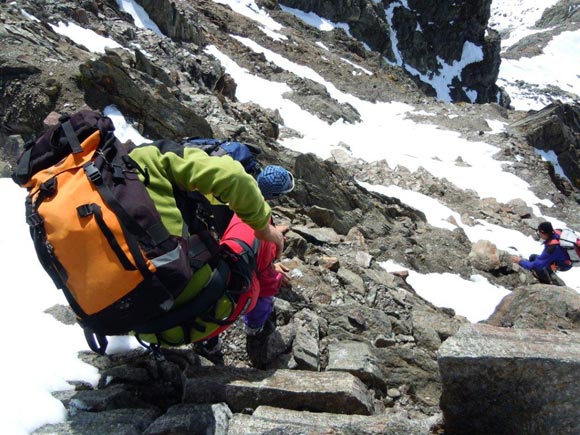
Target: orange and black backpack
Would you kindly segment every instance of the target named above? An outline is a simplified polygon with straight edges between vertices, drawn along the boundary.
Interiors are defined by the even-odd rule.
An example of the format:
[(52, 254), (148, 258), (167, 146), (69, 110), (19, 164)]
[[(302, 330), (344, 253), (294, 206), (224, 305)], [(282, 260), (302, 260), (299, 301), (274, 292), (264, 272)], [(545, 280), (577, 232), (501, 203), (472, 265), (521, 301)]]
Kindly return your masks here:
[[(123, 335), (131, 331), (151, 332), (187, 322), (186, 316), (193, 317), (204, 312), (224, 293), (226, 277), (218, 276), (229, 273), (228, 265), (221, 261), (207, 286), (216, 287), (203, 292), (185, 309), (171, 311), (176, 299), (188, 283), (194, 272), (216, 256), (217, 243), (205, 236), (179, 237), (168, 233), (146, 189), (147, 175), (129, 156), (128, 152), (114, 135), (114, 126), (111, 119), (93, 111), (85, 110), (61, 118), (59, 124), (49, 129), (36, 140), (27, 143), (12, 177), (15, 182), (29, 191), (26, 200), (26, 218), (39, 260), (58, 288), (62, 290), (82, 327), (91, 349), (104, 354), (107, 344), (106, 335)], [(139, 172), (145, 177), (145, 183), (139, 180)]]

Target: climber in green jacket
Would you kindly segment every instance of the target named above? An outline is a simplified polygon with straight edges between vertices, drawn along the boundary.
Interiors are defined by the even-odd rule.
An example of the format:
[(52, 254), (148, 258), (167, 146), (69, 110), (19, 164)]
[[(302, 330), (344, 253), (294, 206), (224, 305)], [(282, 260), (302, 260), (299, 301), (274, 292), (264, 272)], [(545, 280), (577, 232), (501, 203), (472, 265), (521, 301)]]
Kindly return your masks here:
[(257, 238), (274, 242), (278, 248), (277, 253), (279, 258), (284, 244), (284, 237), (270, 222), (270, 207), (263, 197), (255, 179), (244, 171), (243, 167), (229, 156), (211, 157), (200, 149), (184, 147), (167, 139), (134, 148), (129, 155), (142, 167), (146, 169), (149, 178), (147, 188), (166, 227), (172, 234), (181, 235), (184, 223), (183, 217), (176, 203), (174, 187), (184, 191), (198, 191), (207, 197), (212, 197), (222, 203), (227, 204), (242, 220), (253, 228)]
[[(227, 156), (211, 157), (205, 151), (168, 140), (162, 140), (136, 147), (130, 152), (130, 156), (142, 169), (140, 177), (145, 183), (165, 226), (172, 235), (183, 235), (186, 226), (178, 202), (179, 192), (198, 191), (213, 202), (218, 201), (227, 205), (238, 215), (240, 219), (252, 228), (257, 239), (271, 242), (276, 245), (276, 257), (280, 258), (284, 245), (284, 236), (271, 222), (271, 211), (261, 192), (255, 179), (245, 171), (240, 163)], [(173, 327), (159, 334), (140, 334), (139, 338), (149, 343), (174, 345), (202, 340), (225, 329), (223, 324), (242, 314), (243, 307), (237, 306), (232, 299), (224, 295), (217, 304), (211, 318), (224, 320), (224, 322), (212, 321), (202, 318), (196, 320), (196, 328)], [(199, 294), (211, 277), (212, 269), (208, 264), (195, 272), (189, 283), (176, 301), (176, 309), (192, 300)]]

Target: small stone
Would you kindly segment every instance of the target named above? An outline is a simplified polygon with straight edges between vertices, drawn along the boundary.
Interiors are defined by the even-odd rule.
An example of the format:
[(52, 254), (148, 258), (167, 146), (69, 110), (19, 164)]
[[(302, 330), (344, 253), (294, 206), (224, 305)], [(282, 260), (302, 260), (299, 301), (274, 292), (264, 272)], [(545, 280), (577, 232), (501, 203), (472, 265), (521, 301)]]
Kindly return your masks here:
[(401, 396), (401, 392), (396, 388), (389, 388), (387, 392), (388, 397), (395, 399), (399, 398)]
[(337, 272), (338, 271), (340, 267), (340, 263), (337, 257), (326, 256), (322, 256), (318, 261), (318, 265), (322, 268), (327, 269), (333, 272)]
[(384, 348), (393, 346), (396, 344), (396, 340), (394, 338), (381, 335), (380, 335), (378, 336), (377, 336), (374, 342), (374, 346), (378, 348)]

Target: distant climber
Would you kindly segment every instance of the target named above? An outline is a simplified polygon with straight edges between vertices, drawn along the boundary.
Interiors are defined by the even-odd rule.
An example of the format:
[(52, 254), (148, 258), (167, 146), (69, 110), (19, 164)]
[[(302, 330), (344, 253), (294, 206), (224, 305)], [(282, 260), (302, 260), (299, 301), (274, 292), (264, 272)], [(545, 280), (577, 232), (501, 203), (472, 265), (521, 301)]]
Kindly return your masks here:
[(512, 256), (512, 262), (518, 264), (526, 270), (531, 270), (534, 276), (542, 283), (562, 286), (566, 284), (556, 275), (555, 271), (567, 271), (572, 267), (572, 263), (566, 249), (560, 246), (559, 235), (554, 229), (551, 223), (546, 221), (539, 224), (537, 228), (537, 234), (543, 242), (544, 248), (540, 255), (533, 254), (526, 260), (518, 256)]

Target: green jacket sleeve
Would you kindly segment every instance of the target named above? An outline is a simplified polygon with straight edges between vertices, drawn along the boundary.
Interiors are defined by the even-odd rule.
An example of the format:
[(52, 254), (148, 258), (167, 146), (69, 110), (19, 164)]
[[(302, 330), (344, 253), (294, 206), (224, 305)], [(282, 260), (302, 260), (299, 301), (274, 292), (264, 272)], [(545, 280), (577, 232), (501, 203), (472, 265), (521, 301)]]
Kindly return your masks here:
[(182, 147), (170, 141), (160, 141), (152, 145), (145, 145), (137, 147), (131, 151), (130, 156), (149, 173), (150, 180), (148, 190), (170, 232), (180, 235), (182, 220), (175, 203), (172, 187), (187, 191), (198, 191), (207, 196), (212, 196), (226, 204), (246, 223), (255, 229), (261, 229), (269, 222), (271, 209), (264, 199), (254, 178), (246, 173), (242, 165), (228, 156), (214, 157), (210, 156), (204, 151), (196, 148)]

